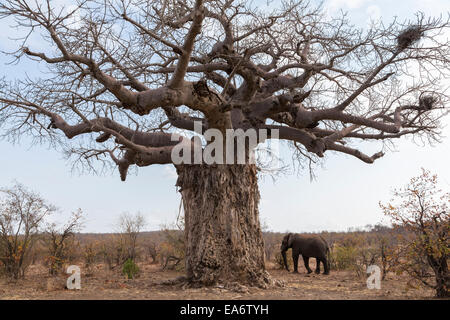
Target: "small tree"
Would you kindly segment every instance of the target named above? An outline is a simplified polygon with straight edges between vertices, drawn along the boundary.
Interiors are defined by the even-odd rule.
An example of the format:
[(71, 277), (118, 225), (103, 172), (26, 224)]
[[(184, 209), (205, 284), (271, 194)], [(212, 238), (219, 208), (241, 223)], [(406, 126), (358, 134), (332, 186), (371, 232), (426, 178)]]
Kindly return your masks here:
[(280, 251), (279, 249), (281, 241), (280, 236), (279, 238), (278, 234), (267, 232), (263, 234), (264, 239), (265, 257), (266, 262), (271, 261), (275, 254)]
[(98, 243), (94, 242), (95, 241), (91, 241), (87, 243), (86, 243), (83, 248), (83, 257), (84, 261), (85, 273), (88, 276), (92, 276), (94, 273), (94, 265), (96, 261), (98, 250), (97, 251)]
[(100, 245), (100, 253), (103, 257), (104, 261), (108, 267), (109, 270), (114, 270), (117, 266), (121, 266), (125, 262), (126, 258), (125, 249), (124, 250), (123, 240), (120, 235), (112, 234), (104, 241)]
[(377, 254), (379, 258), (381, 264), (382, 274), (382, 280), (385, 280), (388, 273), (395, 270), (395, 268), (399, 265), (401, 257), (403, 257), (403, 247), (399, 246), (398, 241), (398, 237), (404, 233), (404, 230), (395, 230), (387, 226), (381, 224), (377, 224), (371, 228), (371, 232), (375, 233), (376, 244), (375, 243)]
[(126, 255), (125, 260), (130, 259), (135, 261), (137, 254), (136, 255), (137, 242), (137, 238), (142, 229), (146, 224), (144, 216), (140, 213), (133, 215), (127, 213), (123, 213), (119, 218), (118, 228), (121, 235), (121, 239), (125, 245)]
[(79, 231), (82, 227), (82, 212), (80, 208), (77, 212), (72, 213), (71, 219), (64, 226), (58, 227), (56, 223), (53, 223), (48, 226), (44, 238), (48, 251), (49, 271), (50, 274), (55, 275), (60, 271), (63, 265), (67, 260), (73, 243), (75, 232)]
[(157, 261), (158, 253), (159, 249), (157, 244), (155, 242), (151, 241), (150, 241), (146, 243), (145, 246), (147, 253), (148, 257), (149, 257), (152, 259), (151, 264), (155, 264)]
[(183, 215), (179, 214), (176, 221), (173, 225), (163, 227), (162, 231), (165, 239), (160, 246), (160, 253), (162, 260), (162, 270), (168, 269), (173, 270), (175, 269), (180, 270), (185, 268), (186, 260), (186, 244), (185, 240), (187, 236), (184, 229), (185, 219)]
[(7, 275), (17, 279), (24, 276), (26, 268), (28, 265), (28, 256), (33, 245), (36, 240), (45, 217), (56, 211), (55, 207), (47, 203), (40, 195), (29, 190), (19, 183), (12, 187), (0, 189), (0, 259)]
[[(386, 205), (379, 204), (386, 215), (391, 218), (394, 226), (398, 228), (404, 228), (410, 232), (400, 237), (400, 245), (406, 248), (406, 260), (400, 268), (422, 284), (435, 289), (437, 297), (449, 297), (449, 285), (450, 280), (447, 261), (450, 252), (449, 245), (449, 235), (450, 223), (449, 214), (450, 194), (438, 189), (437, 175), (432, 175), (429, 171), (422, 169), (422, 174), (411, 179), (410, 183), (404, 188), (394, 191), (395, 200)], [(429, 281), (434, 278), (434, 283)]]
[(123, 266), (122, 273), (127, 276), (128, 279), (134, 279), (140, 271), (139, 268), (131, 258), (127, 259)]

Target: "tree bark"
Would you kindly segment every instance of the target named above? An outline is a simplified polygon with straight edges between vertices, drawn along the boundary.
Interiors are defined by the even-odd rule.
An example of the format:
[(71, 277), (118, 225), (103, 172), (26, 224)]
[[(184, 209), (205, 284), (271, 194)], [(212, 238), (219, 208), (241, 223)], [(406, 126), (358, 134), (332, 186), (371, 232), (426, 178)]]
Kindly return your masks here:
[(249, 286), (267, 287), (271, 282), (269, 274), (265, 271), (264, 254), (264, 243), (260, 226), (258, 209), (259, 197), (256, 165), (185, 165), (177, 166), (178, 178), (177, 185), (180, 189), (183, 201), (185, 218), (186, 260), (185, 262), (188, 281), (195, 286), (204, 286), (236, 283)]
[(438, 259), (428, 256), (428, 259), (432, 267), (435, 274), (436, 282), (436, 297), (441, 298), (446, 298), (450, 297), (450, 292), (449, 287), (450, 283), (450, 278), (448, 275), (447, 257), (442, 257)]

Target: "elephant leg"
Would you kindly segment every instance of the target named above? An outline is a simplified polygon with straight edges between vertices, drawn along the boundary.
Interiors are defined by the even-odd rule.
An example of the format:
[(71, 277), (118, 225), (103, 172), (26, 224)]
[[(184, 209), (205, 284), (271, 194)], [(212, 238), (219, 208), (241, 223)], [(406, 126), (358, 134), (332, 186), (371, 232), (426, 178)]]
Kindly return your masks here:
[(297, 273), (298, 273), (298, 265), (299, 253), (295, 252), (294, 251), (293, 249), (292, 254), (293, 261), (294, 267), (294, 271), (292, 272)]
[(305, 267), (307, 270), (308, 274), (312, 273), (312, 271), (309, 266), (309, 257), (307, 257), (303, 256), (304, 263)]
[(318, 258), (316, 258), (316, 267), (315, 272), (316, 274), (320, 274), (320, 264), (321, 260)]
[(322, 274), (328, 275), (330, 273), (330, 269), (329, 260), (328, 262), (327, 258), (323, 258), (322, 263), (323, 261), (324, 269), (324, 273)]

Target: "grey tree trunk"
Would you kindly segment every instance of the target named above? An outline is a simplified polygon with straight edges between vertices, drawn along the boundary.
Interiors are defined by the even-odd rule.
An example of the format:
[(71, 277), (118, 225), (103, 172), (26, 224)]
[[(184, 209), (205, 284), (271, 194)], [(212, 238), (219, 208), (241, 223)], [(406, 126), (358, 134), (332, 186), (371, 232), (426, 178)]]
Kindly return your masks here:
[(257, 170), (255, 165), (184, 165), (177, 166), (178, 178), (177, 184), (182, 195), (185, 215), (186, 267), (188, 281), (193, 285), (203, 286), (236, 283), (253, 286), (264, 287), (271, 283), (270, 276), (265, 270), (264, 255), (264, 246), (258, 211), (259, 193), (257, 182)]

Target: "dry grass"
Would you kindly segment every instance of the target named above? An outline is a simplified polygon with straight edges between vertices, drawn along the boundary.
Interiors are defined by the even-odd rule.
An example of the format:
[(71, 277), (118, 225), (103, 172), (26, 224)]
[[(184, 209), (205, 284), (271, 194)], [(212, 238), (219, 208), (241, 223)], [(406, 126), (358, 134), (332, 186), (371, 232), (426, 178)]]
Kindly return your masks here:
[(68, 290), (63, 288), (67, 276), (51, 277), (46, 273), (46, 269), (40, 266), (31, 266), (26, 278), (17, 282), (9, 282), (4, 279), (0, 279), (0, 299), (93, 299), (97, 300), (108, 299), (149, 299), (153, 300), (180, 299), (223, 299), (227, 300), (238, 299), (270, 299), (274, 300), (327, 299), (431, 299), (435, 293), (431, 290), (418, 288), (408, 288), (406, 278), (401, 276), (389, 275), (386, 281), (383, 281), (381, 290), (368, 290), (365, 283), (365, 279), (356, 277), (354, 273), (346, 271), (333, 271), (330, 276), (312, 274), (308, 276), (302, 266), (299, 274), (286, 273), (286, 271), (271, 269), (271, 265), (267, 266), (272, 277), (285, 282), (285, 288), (273, 288), (266, 290), (250, 287), (248, 293), (239, 293), (220, 288), (184, 289), (176, 287), (161, 285), (160, 282), (166, 280), (173, 279), (183, 274), (175, 271), (161, 271), (159, 265), (139, 264), (142, 272), (140, 277), (134, 280), (128, 280), (117, 272), (105, 271), (104, 265), (96, 265), (94, 275), (90, 277), (82, 277), (82, 289), (78, 291)]

